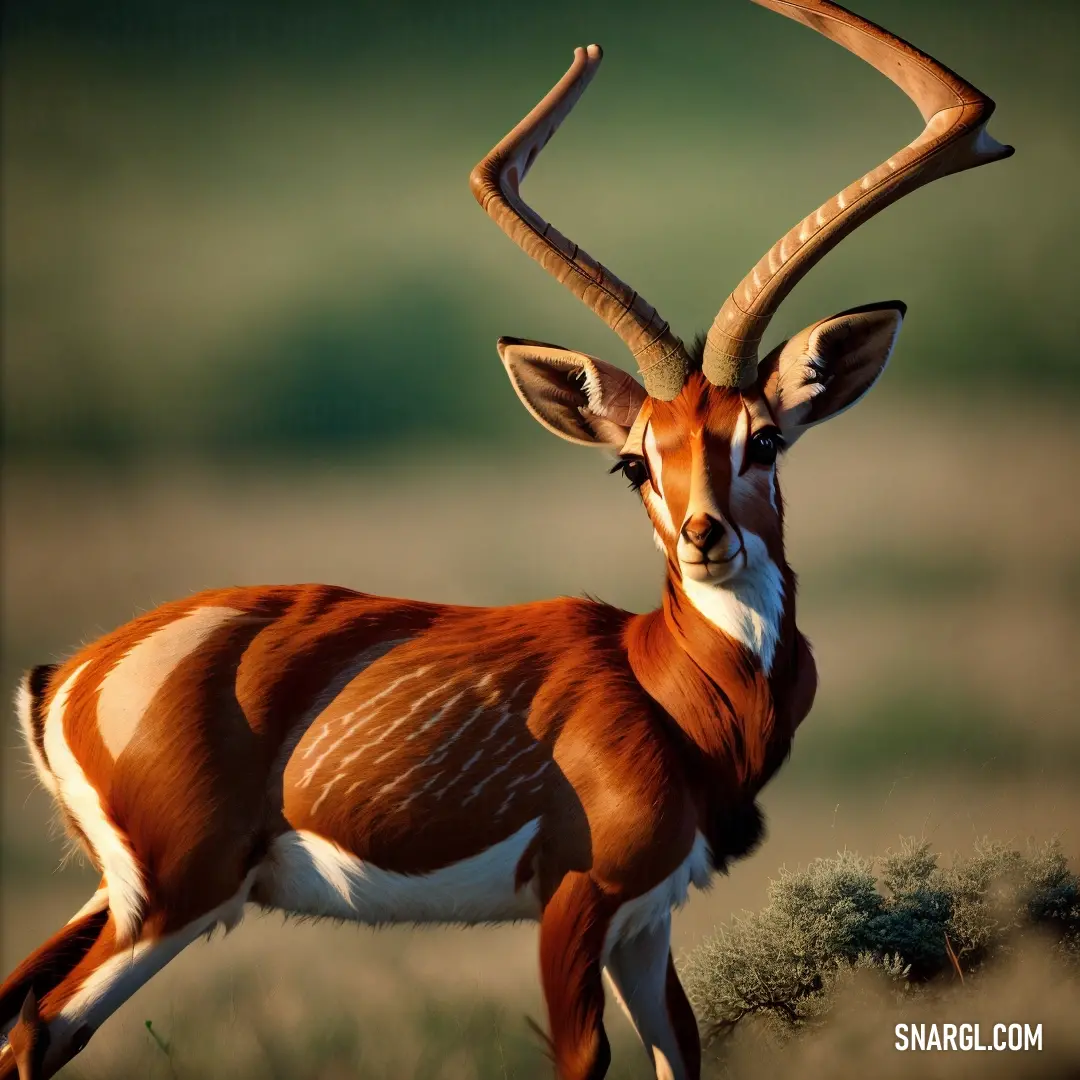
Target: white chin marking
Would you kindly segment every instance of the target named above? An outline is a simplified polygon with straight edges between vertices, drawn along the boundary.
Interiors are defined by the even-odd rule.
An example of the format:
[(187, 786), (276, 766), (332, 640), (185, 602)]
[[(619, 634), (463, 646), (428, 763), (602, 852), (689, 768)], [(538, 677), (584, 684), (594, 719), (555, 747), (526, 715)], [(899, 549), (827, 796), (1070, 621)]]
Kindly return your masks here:
[(540, 914), (539, 901), (531, 884), (515, 890), (515, 879), (519, 860), (540, 826), (536, 818), (503, 841), (471, 857), (432, 872), (414, 875), (385, 870), (355, 857), (332, 842), (310, 831), (295, 831), (278, 836), (260, 870), (257, 892), (261, 903), (295, 914), (328, 917), (375, 925), (391, 923), (481, 923), (537, 919)]
[(754, 533), (743, 532), (746, 567), (732, 579), (718, 583), (694, 580), (684, 573), (682, 587), (690, 602), (713, 625), (744, 646), (757, 657), (764, 673), (769, 675), (779, 638), (784, 602), (784, 584), (780, 570), (769, 556), (763, 540)]

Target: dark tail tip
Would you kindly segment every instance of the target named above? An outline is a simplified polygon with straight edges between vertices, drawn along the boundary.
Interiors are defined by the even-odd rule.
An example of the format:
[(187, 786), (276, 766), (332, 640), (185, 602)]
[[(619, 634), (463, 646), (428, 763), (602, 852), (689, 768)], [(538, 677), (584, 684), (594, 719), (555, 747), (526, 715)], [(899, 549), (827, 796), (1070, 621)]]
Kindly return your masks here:
[(26, 674), (26, 686), (30, 696), (30, 727), (35, 746), (42, 759), (45, 760), (44, 740), (45, 730), (45, 719), (44, 700), (52, 678), (59, 665), (53, 664), (37, 665)]
[(37, 665), (28, 672), (27, 681), (28, 688), (35, 702), (46, 693), (51, 677), (60, 665), (54, 664)]

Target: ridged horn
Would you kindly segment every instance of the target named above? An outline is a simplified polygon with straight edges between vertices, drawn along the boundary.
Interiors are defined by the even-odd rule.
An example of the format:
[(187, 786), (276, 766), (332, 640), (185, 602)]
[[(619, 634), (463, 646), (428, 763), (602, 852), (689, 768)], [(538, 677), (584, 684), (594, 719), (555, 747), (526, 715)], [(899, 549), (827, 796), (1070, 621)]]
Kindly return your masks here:
[(579, 99), (601, 63), (602, 53), (598, 45), (576, 49), (571, 68), (537, 106), (479, 162), (470, 175), (470, 188), (483, 209), (516, 244), (605, 321), (621, 337), (633, 353), (649, 395), (671, 401), (683, 387), (689, 368), (689, 357), (682, 342), (671, 330), (669, 325), (645, 299), (542, 218), (521, 199), (520, 186), (537, 156)]
[(915, 102), (925, 122), (925, 130), (911, 143), (827, 201), (775, 243), (725, 301), (708, 332), (703, 359), (703, 373), (714, 385), (746, 387), (756, 378), (759, 343), (773, 314), (797, 282), (852, 230), (900, 198), (937, 178), (1011, 156), (1014, 148), (997, 143), (984, 129), (994, 109), (994, 102), (954, 72), (900, 38), (828, 0), (754, 0), (761, 5), (800, 22), (848, 49), (893, 81)]

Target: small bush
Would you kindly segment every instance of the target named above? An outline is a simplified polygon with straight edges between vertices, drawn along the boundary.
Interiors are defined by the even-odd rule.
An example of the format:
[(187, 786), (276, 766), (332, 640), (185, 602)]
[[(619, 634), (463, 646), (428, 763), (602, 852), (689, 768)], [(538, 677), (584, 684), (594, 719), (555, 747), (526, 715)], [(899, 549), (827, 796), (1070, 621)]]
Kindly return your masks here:
[(1080, 967), (1080, 878), (1071, 871), (1057, 841), (1022, 852), (988, 840), (976, 844), (972, 855), (955, 857), (950, 867), (941, 867), (928, 842), (909, 839), (875, 862), (846, 851), (795, 872), (784, 870), (770, 885), (768, 906), (728, 924), (691, 954), (683, 966), (683, 981), (700, 1020), (713, 1035), (727, 1032), (749, 1015), (761, 1018), (776, 1034), (788, 1035), (826, 1015), (835, 990), (858, 970), (877, 970), (903, 993), (911, 993), (949, 971), (962, 980), (976, 974), (984, 965), (1019, 947), (1028, 933), (1050, 938), (1065, 960)]

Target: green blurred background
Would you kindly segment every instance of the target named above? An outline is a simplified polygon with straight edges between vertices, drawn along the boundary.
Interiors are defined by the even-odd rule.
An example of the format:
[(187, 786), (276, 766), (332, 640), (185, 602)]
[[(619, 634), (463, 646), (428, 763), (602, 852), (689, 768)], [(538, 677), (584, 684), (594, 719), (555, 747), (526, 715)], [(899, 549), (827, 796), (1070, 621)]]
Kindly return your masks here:
[[(471, 166), (564, 72), (575, 44), (601, 42), (604, 70), (530, 176), (525, 194), (543, 214), (655, 302), (685, 338), (707, 327), (726, 294), (768, 246), (803, 215), (919, 132), (917, 111), (892, 84), (821, 37), (743, 0), (658, 4), (292, 4), (41, 1), (2, 7), (3, 596), (1, 672), (6, 694), (23, 666), (52, 659), (160, 601), (222, 583), (329, 580), (376, 592), (486, 605), (584, 591), (637, 610), (656, 603), (660, 570), (640, 508), (598, 457), (549, 437), (520, 408), (493, 348), (500, 333), (554, 341), (628, 363), (622, 344), (483, 216), (466, 187)], [(774, 839), (677, 923), (682, 946), (743, 904), (758, 905), (774, 869), (849, 845), (874, 851), (904, 832), (926, 832), (943, 848), (990, 828), (1006, 838), (1060, 833), (1071, 855), (1079, 849), (1080, 513), (1074, 494), (1080, 465), (1076, 175), (1080, 175), (1080, 5), (864, 0), (858, 9), (951, 65), (1000, 103), (990, 128), (1017, 156), (916, 192), (850, 237), (794, 292), (772, 325), (771, 341), (842, 308), (896, 296), (911, 305), (896, 356), (880, 385), (856, 411), (803, 440), (785, 465), (790, 557), (802, 576), (800, 622), (815, 644), (823, 686), (788, 767), (766, 795)], [(522, 1040), (521, 1008), (538, 1016), (531, 930), (356, 935), (333, 927), (279, 928), (267, 918), (174, 965), (93, 1041), (82, 1074), (112, 1076), (121, 1067), (176, 1074), (141, 1025), (151, 1015), (193, 1063), (224, 1039), (252, 1075), (532, 1075), (498, 1055)], [(0, 967), (7, 969), (78, 907), (94, 882), (85, 868), (53, 874), (63, 844), (48, 831), (48, 805), (24, 771), (13, 719), (3, 725)], [(420, 1058), (369, 1056), (389, 1039), (379, 1006), (392, 1009)]]
[[(452, 438), (486, 446), (539, 444), (497, 376), (493, 343), (499, 333), (559, 340), (621, 358), (623, 346), (485, 221), (466, 188), (470, 167), (563, 72), (575, 44), (598, 40), (606, 47), (604, 70), (529, 180), (529, 198), (567, 232), (652, 298), (685, 337), (708, 326), (723, 297), (769, 244), (803, 214), (919, 131), (918, 116), (902, 94), (873, 70), (800, 26), (740, 0), (681, 4), (372, 4), (52, 3), (5, 5), (4, 122), (5, 446), (18, 457), (94, 456), (123, 462), (166, 453), (212, 458), (390, 452), (393, 442)], [(897, 294), (912, 305), (890, 391), (984, 384), (1008, 394), (1022, 385), (1075, 394), (1078, 379), (1074, 259), (1080, 86), (1075, 77), (1080, 8), (1068, 4), (870, 2), (865, 12), (936, 52), (1001, 103), (992, 129), (1020, 149), (1014, 161), (917, 192), (850, 239), (794, 294), (775, 324), (776, 337), (832, 310)]]

